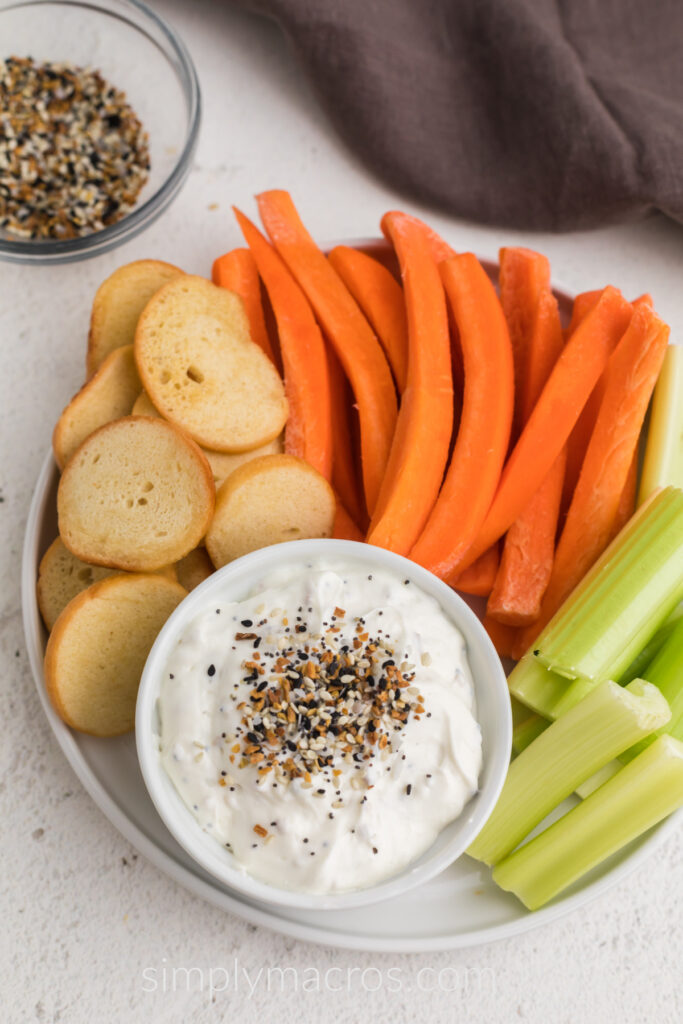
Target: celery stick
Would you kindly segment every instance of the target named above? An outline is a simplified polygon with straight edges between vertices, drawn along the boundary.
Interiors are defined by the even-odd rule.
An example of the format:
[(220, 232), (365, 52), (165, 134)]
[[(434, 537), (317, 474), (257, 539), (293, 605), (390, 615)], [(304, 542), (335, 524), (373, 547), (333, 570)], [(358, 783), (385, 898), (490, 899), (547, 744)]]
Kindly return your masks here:
[(513, 892), (530, 910), (539, 908), (580, 877), (683, 805), (683, 744), (671, 736), (663, 735), (601, 787), (544, 831), (498, 864), (493, 872), (493, 879), (502, 889)]
[(517, 701), (511, 694), (510, 699), (512, 715), (513, 728), (525, 720), (529, 717), (529, 709)]
[(659, 735), (665, 732), (683, 742), (683, 617), (677, 621), (668, 639), (645, 672), (645, 677), (657, 687), (671, 707), (671, 720), (654, 734), (641, 740), (622, 754), (620, 760), (629, 761), (635, 757)]
[(581, 678), (598, 681), (619, 676), (671, 613), (683, 596), (683, 491), (670, 486), (654, 495), (641, 507), (588, 573), (535, 643), (540, 659), (548, 668), (574, 679)]
[(513, 753), (515, 756), (520, 754), (548, 727), (550, 723), (539, 715), (533, 714), (513, 728), (512, 745)]
[(683, 488), (683, 346), (670, 345), (667, 350), (662, 368), (654, 391), (638, 499), (639, 504), (643, 503), (657, 487), (671, 484)]
[[(591, 688), (606, 679), (619, 677), (669, 616), (683, 596), (683, 491), (670, 486), (652, 496), (637, 512), (592, 568), (537, 639), (532, 653), (526, 655), (509, 676), (510, 691), (520, 701), (547, 718), (556, 718), (582, 699)], [(563, 688), (561, 680), (534, 672), (528, 662), (538, 661), (559, 677), (566, 676), (569, 681)]]
[(632, 680), (639, 677), (650, 679), (645, 671), (669, 637), (679, 621), (683, 616), (683, 607), (679, 606), (659, 629), (636, 657), (626, 671), (616, 681), (623, 686)]
[(659, 651), (643, 672), (643, 677), (656, 686), (665, 698), (671, 709), (671, 717), (668, 723), (652, 733), (619, 755), (619, 760), (610, 762), (576, 789), (577, 795), (584, 799), (591, 793), (620, 770), (623, 765), (634, 758), (663, 733), (672, 735), (679, 740), (683, 740), (683, 617), (676, 615), (660, 630), (658, 635), (666, 634), (665, 641), (661, 646)]
[(467, 851), (469, 855), (488, 864), (495, 864), (509, 853), (552, 810), (601, 767), (635, 742), (666, 723), (671, 715), (668, 704), (655, 686), (642, 680), (634, 680), (626, 689), (611, 681), (600, 684), (581, 702), (552, 724), (511, 763), (500, 797), (489, 819)]
[(508, 677), (508, 687), (513, 697), (530, 709), (547, 718), (552, 717), (550, 711), (564, 694), (569, 684), (568, 680), (547, 669), (533, 654), (525, 654)]
[(575, 793), (583, 800), (596, 790), (624, 767), (620, 760), (611, 760), (589, 778), (576, 787)]

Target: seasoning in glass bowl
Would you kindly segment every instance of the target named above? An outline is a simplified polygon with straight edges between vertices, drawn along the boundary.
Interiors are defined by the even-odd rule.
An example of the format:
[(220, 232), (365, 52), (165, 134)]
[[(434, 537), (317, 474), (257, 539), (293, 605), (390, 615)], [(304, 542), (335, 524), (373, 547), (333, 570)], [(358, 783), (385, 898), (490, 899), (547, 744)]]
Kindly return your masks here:
[(117, 222), (132, 209), (147, 179), (150, 166), (148, 136), (124, 93), (105, 81), (97, 70), (53, 62), (38, 63), (29, 57), (12, 57), (0, 61), (0, 230), (8, 235), (33, 239), (67, 239), (89, 234)]

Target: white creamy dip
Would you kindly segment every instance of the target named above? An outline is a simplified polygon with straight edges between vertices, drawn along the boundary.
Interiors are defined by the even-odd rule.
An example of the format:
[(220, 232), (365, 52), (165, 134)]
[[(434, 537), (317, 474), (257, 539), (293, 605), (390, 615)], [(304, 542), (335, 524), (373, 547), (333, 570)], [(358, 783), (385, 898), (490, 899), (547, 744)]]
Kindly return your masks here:
[(159, 693), (160, 753), (165, 771), (202, 828), (227, 848), (244, 870), (257, 879), (284, 888), (325, 894), (366, 887), (396, 874), (422, 854), (477, 790), (482, 758), (481, 737), (463, 636), (435, 601), (414, 584), (386, 571), (364, 572), (338, 563), (313, 563), (268, 574), (244, 602), (212, 601), (187, 625), (167, 663)]

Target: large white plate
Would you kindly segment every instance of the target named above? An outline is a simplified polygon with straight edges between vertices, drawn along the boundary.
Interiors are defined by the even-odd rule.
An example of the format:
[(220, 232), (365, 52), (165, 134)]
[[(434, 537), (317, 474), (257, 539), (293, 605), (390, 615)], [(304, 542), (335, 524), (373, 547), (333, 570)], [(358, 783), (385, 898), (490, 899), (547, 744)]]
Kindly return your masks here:
[(46, 694), (42, 663), (47, 635), (37, 607), (35, 585), (40, 557), (57, 534), (56, 505), (58, 471), (50, 453), (45, 461), (36, 486), (27, 523), (22, 564), (22, 603), (25, 636), (31, 667), (47, 719), (63, 751), (82, 784), (105, 815), (140, 853), (187, 889), (216, 906), (252, 922), (299, 939), (351, 949), (393, 952), (422, 952), (467, 947), (516, 935), (555, 919), (591, 901), (636, 869), (683, 821), (682, 810), (604, 864), (543, 909), (531, 914), (512, 896), (493, 885), (489, 870), (465, 856), (434, 880), (401, 897), (373, 906), (345, 911), (302, 911), (267, 907), (218, 884), (189, 858), (164, 827), (147, 793), (138, 765), (133, 735), (104, 740), (72, 732), (55, 713)]

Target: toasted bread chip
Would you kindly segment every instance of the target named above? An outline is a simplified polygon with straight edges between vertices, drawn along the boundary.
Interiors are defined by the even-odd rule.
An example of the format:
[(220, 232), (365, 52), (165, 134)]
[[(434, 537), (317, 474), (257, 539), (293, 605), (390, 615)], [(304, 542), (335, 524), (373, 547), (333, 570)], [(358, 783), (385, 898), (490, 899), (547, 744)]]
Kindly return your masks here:
[(70, 459), (61, 478), (57, 499), (59, 530), (64, 543), (72, 553), (85, 562), (136, 572), (152, 572), (180, 559), (199, 544), (207, 529), (213, 513), (215, 490), (210, 468), (199, 447), (179, 429), (163, 420), (141, 417), (125, 417), (104, 426), (90, 436)]
[(117, 348), (133, 343), (136, 325), (143, 309), (155, 293), (172, 279), (183, 274), (182, 270), (168, 263), (156, 260), (139, 260), (120, 267), (109, 276), (98, 288), (92, 307), (87, 356), (87, 377), (92, 376), (108, 355)]
[(220, 567), (248, 552), (276, 543), (306, 538), (331, 536), (336, 506), (334, 493), (325, 478), (303, 460), (289, 455), (271, 455), (250, 461), (233, 472), (218, 491), (214, 517), (206, 536), (206, 547), (215, 566)]
[[(237, 453), (219, 452), (206, 448), (202, 449), (208, 461), (212, 471), (217, 490), (231, 473), (238, 467), (255, 458), (270, 454), (278, 454), (283, 451), (284, 443), (283, 434), (266, 444), (245, 452)], [(144, 390), (138, 396), (132, 410), (132, 415), (139, 415), (155, 417), (161, 417)]]
[(135, 355), (140, 377), (152, 403), (163, 416), (184, 430), (202, 446), (218, 452), (243, 452), (268, 443), (279, 435), (286, 421), (288, 409), (283, 383), (271, 361), (250, 338), (248, 323), (241, 299), (236, 295), (199, 277), (185, 275), (169, 283), (151, 299), (140, 318), (135, 337)]
[(157, 575), (120, 574), (98, 582), (73, 598), (58, 618), (48, 640), (45, 658), (45, 677), (48, 694), (55, 709), (66, 723), (77, 730), (96, 736), (116, 736), (133, 729), (137, 691), (142, 671), (149, 652), (163, 624), (187, 593), (180, 585)]
[(143, 389), (138, 396), (131, 410), (131, 414), (137, 416), (145, 416), (155, 418), (163, 418), (154, 406), (146, 392)]
[(88, 436), (104, 424), (129, 414), (140, 390), (140, 382), (135, 363), (132, 344), (117, 349), (108, 355), (95, 374), (79, 391), (64, 410), (57, 423), (53, 435), (53, 449), (58, 466), (63, 469), (73, 453)]
[(246, 452), (232, 454), (221, 452), (216, 452), (209, 449), (203, 449), (212, 471), (217, 490), (227, 478), (239, 467), (253, 460), (267, 455), (280, 454), (283, 450), (283, 436), (278, 437), (264, 445)]
[[(59, 615), (69, 602), (77, 595), (94, 583), (122, 571), (89, 564), (80, 560), (67, 549), (59, 536), (46, 551), (40, 563), (37, 585), (37, 598), (42, 617), (48, 630), (52, 629)], [(176, 566), (170, 565), (156, 571), (156, 575), (161, 575), (173, 581), (177, 581)]]

